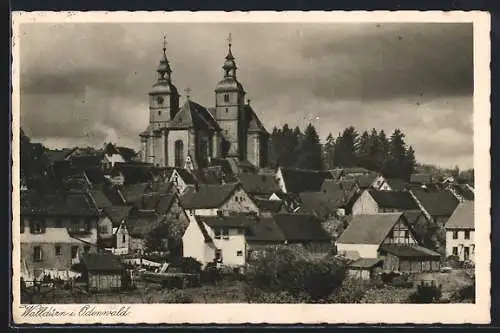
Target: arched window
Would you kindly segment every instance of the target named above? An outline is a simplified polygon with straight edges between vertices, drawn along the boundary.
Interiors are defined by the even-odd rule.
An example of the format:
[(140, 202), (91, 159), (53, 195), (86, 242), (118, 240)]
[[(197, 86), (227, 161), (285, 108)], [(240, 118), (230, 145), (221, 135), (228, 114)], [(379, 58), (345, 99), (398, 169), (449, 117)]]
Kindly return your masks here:
[(183, 142), (182, 140), (179, 140), (175, 141), (175, 166), (178, 167), (184, 167), (184, 159)]

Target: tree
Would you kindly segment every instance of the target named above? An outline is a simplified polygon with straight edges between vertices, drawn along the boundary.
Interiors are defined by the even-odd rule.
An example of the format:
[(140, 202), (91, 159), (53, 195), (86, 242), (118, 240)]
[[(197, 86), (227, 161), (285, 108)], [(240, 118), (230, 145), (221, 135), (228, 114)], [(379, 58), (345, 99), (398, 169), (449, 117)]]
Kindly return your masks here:
[(356, 130), (352, 125), (344, 130), (342, 134), (338, 137), (335, 144), (334, 159), (337, 166), (347, 167), (351, 167), (356, 165), (356, 153), (358, 142), (358, 134)]
[(415, 168), (417, 163), (416, 162), (415, 152), (412, 146), (409, 146), (409, 147), (406, 152), (405, 157), (404, 166), (405, 166), (404, 170), (405, 174), (404, 173), (405, 178), (402, 179), (410, 180), (411, 174), (413, 174), (415, 170)]
[(297, 155), (297, 167), (304, 168), (304, 169), (321, 170), (322, 168), (322, 151), (320, 142), (319, 137), (313, 125), (309, 124), (306, 128), (302, 139), (298, 148)]
[(389, 158), (386, 165), (385, 172), (389, 177), (399, 178), (407, 180), (410, 178), (405, 169), (406, 151), (406, 144), (404, 140), (404, 134), (399, 129), (395, 129), (390, 139), (389, 150)]
[(323, 148), (324, 162), (325, 166), (327, 169), (331, 169), (335, 167), (334, 160), (335, 139), (334, 138), (332, 134), (333, 133), (329, 133), (326, 139), (326, 140), (325, 144)]
[(361, 135), (359, 139), (359, 141), (357, 149), (357, 157), (359, 166), (365, 167), (366, 168), (371, 169), (372, 165), (370, 157), (370, 154), (372, 150), (372, 146), (373, 146), (371, 138), (367, 131), (364, 131)]

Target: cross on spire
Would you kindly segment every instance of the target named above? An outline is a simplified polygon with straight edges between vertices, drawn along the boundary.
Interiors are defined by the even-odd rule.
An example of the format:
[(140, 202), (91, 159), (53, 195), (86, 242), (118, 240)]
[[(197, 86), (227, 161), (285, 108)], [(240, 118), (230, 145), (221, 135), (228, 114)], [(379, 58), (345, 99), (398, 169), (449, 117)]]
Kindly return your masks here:
[(164, 34), (163, 37), (163, 51), (165, 54), (166, 50), (166, 47), (167, 43), (166, 38), (166, 34)]
[(192, 88), (187, 87), (184, 89), (185, 95), (186, 93), (186, 98), (188, 99), (190, 98), (190, 94), (192, 90), (190, 89)]

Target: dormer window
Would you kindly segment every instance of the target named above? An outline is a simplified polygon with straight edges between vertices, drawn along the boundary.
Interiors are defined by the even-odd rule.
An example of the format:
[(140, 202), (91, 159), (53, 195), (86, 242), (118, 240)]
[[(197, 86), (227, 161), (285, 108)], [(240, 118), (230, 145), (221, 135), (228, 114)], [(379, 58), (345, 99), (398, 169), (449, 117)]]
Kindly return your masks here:
[(224, 94), (224, 102), (229, 102), (229, 94)]

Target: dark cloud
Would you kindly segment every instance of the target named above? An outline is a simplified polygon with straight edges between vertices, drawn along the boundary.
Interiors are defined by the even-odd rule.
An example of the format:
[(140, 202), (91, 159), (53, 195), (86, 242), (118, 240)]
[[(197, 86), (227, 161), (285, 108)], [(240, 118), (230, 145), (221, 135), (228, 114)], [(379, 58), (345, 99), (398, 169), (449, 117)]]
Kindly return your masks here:
[(472, 95), (473, 89), (472, 46), (472, 24), (466, 24), (218, 24), (22, 24), (21, 29), (21, 123), (27, 133), (37, 139), (57, 145), (84, 144), (101, 145), (103, 140), (113, 140), (139, 148), (138, 134), (148, 125), (148, 92), (155, 78), (155, 70), (161, 55), (162, 33), (168, 36), (167, 54), (174, 71), (174, 82), (181, 93), (189, 85), (192, 98), (207, 106), (213, 105), (213, 89), (222, 76), (221, 68), (226, 51), (225, 39), (229, 31), (234, 35), (233, 49), (239, 68), (238, 74), (256, 110), (268, 128), (285, 124), (304, 126), (311, 119), (320, 118), (315, 123), (322, 137), (351, 125), (361, 129), (382, 128), (389, 132), (398, 127), (404, 129), (409, 143), (416, 147), (418, 158), (431, 163), (471, 166), (472, 160)]

